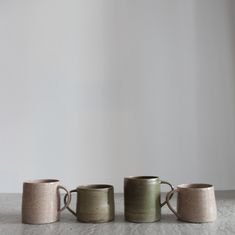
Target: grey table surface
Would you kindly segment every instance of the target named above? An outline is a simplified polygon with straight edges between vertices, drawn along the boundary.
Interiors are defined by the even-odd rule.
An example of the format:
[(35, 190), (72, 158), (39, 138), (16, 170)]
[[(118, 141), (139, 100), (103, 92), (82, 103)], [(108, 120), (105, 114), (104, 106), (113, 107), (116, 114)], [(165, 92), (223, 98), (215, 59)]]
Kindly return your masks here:
[[(174, 235), (180, 234), (185, 235), (200, 235), (231, 234), (235, 234), (235, 191), (218, 191), (216, 194), (218, 213), (218, 218), (216, 222), (203, 224), (195, 224), (178, 221), (168, 208), (165, 205), (162, 209), (162, 216), (161, 221), (152, 223), (135, 223), (125, 222), (123, 214), (124, 207), (123, 202), (123, 194), (116, 194), (115, 198), (116, 214), (115, 221), (101, 224), (90, 224), (77, 222), (76, 218), (66, 210), (61, 214), (61, 218), (59, 222), (43, 225), (29, 225), (21, 223), (21, 194), (0, 194), (0, 234), (6, 235), (10, 234), (19, 235), (17, 234), (24, 235), (30, 234), (35, 235), (62, 235), (73, 234), (86, 235), (95, 234), (104, 235), (108, 234), (113, 235), (117, 234), (118, 235), (125, 234), (132, 235), (136, 234), (143, 235), (159, 234)], [(176, 199), (174, 197), (172, 202), (175, 206)], [(74, 199), (72, 202), (72, 206), (76, 205)]]

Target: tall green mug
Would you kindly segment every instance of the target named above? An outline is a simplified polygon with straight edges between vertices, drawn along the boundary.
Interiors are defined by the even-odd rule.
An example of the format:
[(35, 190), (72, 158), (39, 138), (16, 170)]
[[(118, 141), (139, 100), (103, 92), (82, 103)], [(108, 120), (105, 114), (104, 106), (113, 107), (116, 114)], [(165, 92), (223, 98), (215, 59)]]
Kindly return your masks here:
[(161, 207), (165, 205), (167, 201), (161, 202), (161, 192), (160, 188), (161, 184), (166, 184), (170, 186), (171, 190), (174, 190), (173, 186), (169, 183), (160, 179), (159, 177), (155, 176), (134, 176), (136, 177), (130, 176), (132, 177), (124, 177), (124, 208), (125, 220), (131, 222), (138, 222), (136, 223), (145, 222), (154, 222), (160, 220), (161, 216)]

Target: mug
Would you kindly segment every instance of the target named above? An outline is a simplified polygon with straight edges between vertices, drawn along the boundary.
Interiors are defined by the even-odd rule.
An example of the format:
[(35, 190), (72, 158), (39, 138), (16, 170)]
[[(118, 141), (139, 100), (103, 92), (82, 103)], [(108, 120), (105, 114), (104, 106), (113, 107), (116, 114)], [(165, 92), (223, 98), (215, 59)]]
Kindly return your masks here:
[[(78, 221), (83, 222), (97, 223), (108, 222), (114, 220), (115, 207), (114, 204), (114, 189), (112, 185), (98, 184), (93, 184), (95, 185), (80, 186), (75, 189), (70, 191), (70, 193), (77, 192), (77, 203), (76, 212), (69, 207), (67, 208), (72, 214), (76, 216)], [(65, 195), (64, 202), (67, 198), (67, 195)]]
[[(60, 181), (55, 179), (41, 179), (37, 180), (27, 181), (23, 183), (22, 207), (22, 223), (33, 224), (40, 224), (51, 223), (59, 220), (60, 212), (64, 210), (69, 204), (71, 199), (71, 196), (68, 190), (64, 187), (60, 185)], [(65, 204), (61, 209), (60, 206), (60, 196), (59, 189), (65, 190), (68, 195), (68, 199)]]
[[(209, 184), (203, 184), (183, 184), (179, 185), (176, 189), (168, 193), (166, 199), (169, 208), (176, 216), (180, 220), (189, 222), (198, 223), (211, 222), (216, 220), (217, 214), (215, 195), (213, 186)], [(177, 202), (177, 212), (173, 209), (169, 202), (170, 196), (171, 198), (176, 191), (178, 193)]]
[(166, 201), (162, 203), (160, 201), (160, 184), (168, 184), (173, 191), (173, 186), (169, 183), (165, 181), (160, 180), (160, 178), (156, 176), (138, 176), (136, 177), (124, 177), (124, 207), (125, 220), (132, 222), (152, 222), (160, 220), (161, 216), (161, 207), (165, 205)]

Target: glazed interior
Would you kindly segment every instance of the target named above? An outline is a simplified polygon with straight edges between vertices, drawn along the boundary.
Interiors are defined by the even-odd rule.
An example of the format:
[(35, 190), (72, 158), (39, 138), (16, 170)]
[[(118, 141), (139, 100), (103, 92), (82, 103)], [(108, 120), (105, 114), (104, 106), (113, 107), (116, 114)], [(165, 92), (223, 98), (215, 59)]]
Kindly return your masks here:
[(43, 184), (52, 183), (59, 182), (59, 180), (55, 179), (40, 179), (36, 180), (30, 180), (23, 183), (32, 184)]
[(98, 189), (96, 190), (103, 189), (109, 189), (114, 187), (112, 185), (100, 184), (95, 184), (91, 185), (79, 186), (78, 189), (93, 189), (91, 190)]
[(214, 186), (210, 184), (198, 183), (194, 183), (196, 184), (182, 184), (178, 186), (178, 188), (191, 189), (204, 189), (211, 188)]
[(126, 179), (135, 179), (142, 180), (140, 179), (145, 180), (151, 180), (152, 178), (152, 180), (160, 178), (157, 176), (129, 176), (131, 177), (126, 177)]

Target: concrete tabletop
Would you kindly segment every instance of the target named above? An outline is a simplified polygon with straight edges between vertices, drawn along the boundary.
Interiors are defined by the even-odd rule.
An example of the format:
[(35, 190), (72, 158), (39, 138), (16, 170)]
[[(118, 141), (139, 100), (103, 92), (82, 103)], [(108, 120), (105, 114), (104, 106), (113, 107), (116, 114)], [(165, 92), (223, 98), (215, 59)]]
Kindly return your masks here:
[[(124, 209), (123, 202), (123, 194), (115, 194), (116, 217), (114, 222), (99, 224), (90, 224), (77, 222), (76, 218), (66, 210), (62, 213), (60, 222), (43, 225), (29, 225), (21, 223), (21, 194), (0, 194), (0, 235), (29, 235), (54, 235), (52, 234), (61, 235), (75, 234), (84, 235), (96, 234), (101, 235), (119, 235), (124, 234), (133, 235), (137, 234), (142, 235), (162, 234), (163, 235), (196, 235), (235, 234), (235, 191), (217, 191), (216, 195), (218, 211), (218, 218), (216, 222), (204, 224), (195, 224), (182, 222), (178, 221), (168, 208), (165, 205), (162, 211), (162, 217), (161, 221), (153, 223), (144, 223), (140, 224), (127, 222), (124, 221), (123, 210)], [(175, 205), (175, 198), (173, 198), (172, 204)], [(75, 205), (75, 201), (73, 200), (72, 204)]]

